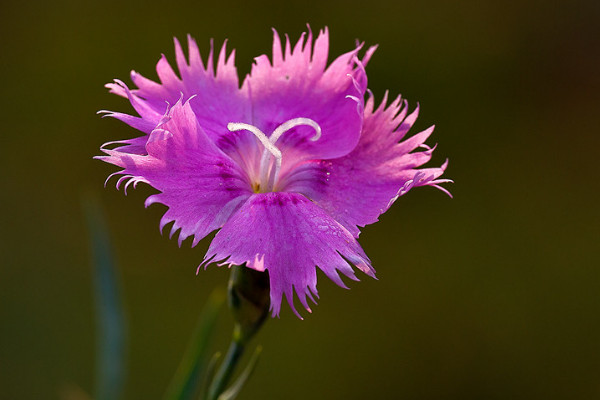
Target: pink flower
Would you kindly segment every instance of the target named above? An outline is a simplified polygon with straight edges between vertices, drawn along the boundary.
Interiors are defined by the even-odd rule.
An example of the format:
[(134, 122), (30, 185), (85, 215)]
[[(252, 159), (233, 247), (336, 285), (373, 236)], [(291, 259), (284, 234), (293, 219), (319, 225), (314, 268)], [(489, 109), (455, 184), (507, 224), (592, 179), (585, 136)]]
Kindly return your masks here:
[(398, 197), (416, 186), (437, 186), (450, 180), (439, 179), (446, 167), (417, 169), (431, 158), (433, 149), (424, 144), (434, 127), (401, 141), (417, 118), (418, 108), (407, 116), (407, 102), (397, 98), (387, 105), (387, 94), (377, 108), (371, 94), (364, 100), (368, 81), (364, 67), (376, 48), (368, 48), (361, 61), (357, 56), (362, 44), (328, 64), (328, 32), (325, 28), (313, 42), (312, 33), (303, 34), (293, 49), (287, 36), (283, 53), (279, 36), (275, 33), (271, 61), (265, 54), (256, 58), (240, 89), (233, 52), (228, 56), (224, 43), (214, 69), (212, 46), (205, 66), (194, 39), (188, 37), (188, 59), (175, 39), (176, 61), (180, 77), (175, 73), (164, 56), (157, 62), (158, 84), (132, 71), (131, 78), (138, 89), (130, 90), (121, 80), (107, 85), (111, 92), (129, 99), (139, 117), (116, 112), (106, 112), (142, 132), (140, 137), (107, 143), (101, 149), (106, 155), (97, 158), (122, 168), (116, 187), (144, 182), (159, 191), (146, 199), (146, 206), (159, 202), (169, 207), (160, 221), (160, 229), (172, 221), (171, 237), (179, 230), (179, 243), (193, 235), (193, 247), (212, 231), (219, 229), (202, 263), (219, 262), (228, 265), (242, 265), (269, 273), (272, 315), (279, 315), (283, 294), (297, 315), (294, 303), (294, 290), (302, 305), (310, 312), (308, 301), (317, 297), (317, 267), (338, 285), (345, 287), (338, 273), (357, 281), (351, 264), (372, 278), (376, 272), (357, 241), (360, 227), (376, 222)]

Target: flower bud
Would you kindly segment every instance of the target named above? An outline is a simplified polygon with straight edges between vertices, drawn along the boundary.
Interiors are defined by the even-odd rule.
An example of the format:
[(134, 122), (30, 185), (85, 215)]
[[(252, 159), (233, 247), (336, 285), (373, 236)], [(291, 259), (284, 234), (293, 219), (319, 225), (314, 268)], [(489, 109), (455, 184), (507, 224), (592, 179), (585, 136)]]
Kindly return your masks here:
[(270, 305), (270, 291), (269, 278), (267, 273), (254, 270), (243, 265), (241, 266), (235, 265), (231, 267), (231, 274), (228, 287), (229, 303), (236, 325), (234, 335), (234, 339), (246, 342), (254, 335), (264, 322), (268, 314)]

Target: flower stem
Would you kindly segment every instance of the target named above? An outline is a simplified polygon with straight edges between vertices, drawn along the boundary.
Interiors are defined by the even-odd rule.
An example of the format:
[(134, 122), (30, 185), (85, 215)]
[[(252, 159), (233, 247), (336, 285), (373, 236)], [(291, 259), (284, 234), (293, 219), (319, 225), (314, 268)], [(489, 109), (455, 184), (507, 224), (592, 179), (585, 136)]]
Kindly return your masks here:
[(241, 358), (246, 346), (263, 324), (268, 314), (270, 303), (270, 288), (268, 276), (265, 272), (258, 272), (243, 265), (241, 266), (232, 266), (231, 274), (228, 287), (229, 303), (235, 322), (231, 343), (225, 357), (209, 387), (207, 400), (218, 400), (219, 396), (225, 391), (237, 364)]
[(233, 337), (226, 355), (214, 378), (209, 389), (208, 400), (217, 400), (220, 394), (225, 391), (227, 385), (230, 380), (236, 366), (241, 357), (242, 356), (246, 346), (239, 334), (239, 326), (236, 324)]

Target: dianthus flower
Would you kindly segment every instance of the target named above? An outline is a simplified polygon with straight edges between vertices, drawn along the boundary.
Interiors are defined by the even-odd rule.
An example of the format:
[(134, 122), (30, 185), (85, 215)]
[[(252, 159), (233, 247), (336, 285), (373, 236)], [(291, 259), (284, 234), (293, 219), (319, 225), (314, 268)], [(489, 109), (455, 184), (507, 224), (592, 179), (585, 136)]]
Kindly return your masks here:
[(357, 281), (351, 264), (369, 276), (376, 276), (371, 263), (357, 241), (360, 227), (376, 222), (397, 198), (416, 186), (436, 186), (449, 180), (439, 179), (446, 167), (417, 169), (431, 158), (433, 149), (423, 143), (433, 131), (433, 126), (402, 141), (417, 118), (419, 107), (409, 114), (407, 102), (398, 97), (388, 105), (387, 92), (378, 108), (368, 90), (365, 66), (376, 48), (368, 48), (361, 60), (357, 57), (362, 45), (327, 64), (329, 37), (325, 28), (314, 41), (311, 32), (302, 35), (293, 48), (287, 35), (283, 52), (279, 36), (275, 31), (271, 61), (266, 55), (258, 56), (240, 88), (232, 51), (228, 57), (225, 43), (220, 50), (215, 71), (212, 45), (205, 65), (193, 38), (188, 36), (188, 59), (175, 38), (175, 53), (179, 77), (163, 55), (156, 67), (160, 84), (131, 71), (131, 78), (137, 89), (131, 90), (119, 79), (107, 85), (112, 93), (128, 98), (139, 117), (116, 112), (105, 112), (144, 133), (136, 138), (106, 143), (101, 149), (106, 155), (97, 158), (122, 168), (116, 187), (144, 182), (159, 191), (147, 198), (145, 204), (161, 203), (169, 207), (160, 221), (160, 230), (172, 221), (171, 236), (179, 230), (179, 243), (193, 235), (192, 247), (212, 231), (220, 229), (212, 241), (202, 264), (243, 265), (258, 271), (268, 271), (272, 315), (279, 315), (283, 294), (295, 313), (294, 291), (303, 306), (310, 312), (308, 301), (317, 297), (317, 267), (331, 280), (345, 288), (339, 273)]

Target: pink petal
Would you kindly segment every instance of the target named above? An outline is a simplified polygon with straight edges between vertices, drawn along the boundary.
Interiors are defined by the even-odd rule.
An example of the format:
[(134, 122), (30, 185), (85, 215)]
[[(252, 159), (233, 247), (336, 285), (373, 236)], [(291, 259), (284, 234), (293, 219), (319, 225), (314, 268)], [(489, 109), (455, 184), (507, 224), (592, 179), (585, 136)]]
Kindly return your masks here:
[(209, 139), (198, 123), (189, 103), (178, 102), (169, 111), (158, 126), (149, 136), (146, 145), (147, 156), (123, 152), (119, 147), (115, 150), (102, 149), (108, 155), (97, 158), (124, 168), (119, 174), (123, 175), (117, 184), (127, 181), (126, 188), (130, 183), (145, 182), (161, 192), (146, 199), (146, 205), (161, 203), (169, 207), (160, 222), (161, 229), (170, 222), (174, 221), (171, 231), (171, 236), (180, 228), (179, 243), (194, 234), (194, 245), (213, 230), (220, 228), (251, 194), (251, 189), (244, 172)]
[[(377, 221), (379, 216), (387, 210), (395, 200), (413, 187), (427, 185), (435, 186), (443, 181), (436, 180), (445, 170), (446, 164), (439, 168), (416, 169), (431, 159), (432, 149), (423, 143), (432, 132), (433, 127), (417, 134), (398, 144), (398, 140), (404, 136), (416, 118), (415, 112), (403, 119), (406, 114), (406, 104), (397, 99), (385, 108), (386, 98), (378, 109), (374, 110), (374, 103), (371, 97), (366, 104), (364, 125), (360, 141), (354, 150), (346, 156), (338, 159), (317, 161), (303, 165), (287, 178), (289, 182), (285, 189), (303, 193), (318, 204), (357, 237), (360, 233), (359, 228)], [(414, 151), (423, 146), (426, 150)]]
[(312, 33), (303, 34), (293, 48), (286, 36), (285, 52), (281, 51), (279, 35), (274, 31), (274, 40), (272, 61), (265, 55), (256, 58), (250, 74), (245, 81), (243, 87), (249, 90), (253, 106), (252, 123), (268, 135), (279, 125), (293, 118), (310, 118), (319, 124), (322, 130), (322, 137), (314, 142), (307, 140), (315, 134), (312, 128), (305, 126), (297, 127), (282, 136), (277, 145), (286, 154), (285, 148), (294, 149), (295, 157), (302, 159), (329, 158), (340, 157), (350, 152), (357, 145), (362, 124), (363, 99), (366, 88), (366, 75), (356, 56), (361, 47), (340, 56), (326, 68), (329, 44), (328, 31), (324, 30), (320, 33), (313, 46)]
[(283, 295), (298, 316), (293, 303), (294, 290), (304, 308), (310, 311), (307, 299), (317, 295), (317, 266), (332, 280), (340, 286), (345, 287), (338, 274), (339, 272), (352, 279), (357, 280), (349, 262), (368, 275), (374, 277), (374, 272), (369, 260), (352, 234), (332, 218), (322, 209), (298, 193), (272, 193), (254, 194), (231, 218), (217, 234), (210, 246), (204, 262), (223, 262), (227, 264), (241, 265), (245, 263), (248, 267), (261, 271), (268, 271), (271, 285), (271, 309), (274, 316), (279, 314)]
[(126, 114), (114, 113), (109, 114), (145, 132), (148, 132), (148, 124), (154, 127), (169, 106), (175, 104), (181, 97), (186, 100), (191, 98), (190, 104), (200, 124), (210, 139), (215, 140), (223, 134), (228, 134), (227, 122), (251, 122), (249, 100), (245, 89), (240, 89), (237, 73), (234, 63), (234, 51), (227, 57), (226, 43), (221, 48), (215, 71), (213, 63), (213, 48), (211, 43), (207, 65), (203, 63), (196, 42), (188, 35), (188, 44), (189, 62), (185, 57), (182, 47), (177, 39), (175, 39), (176, 63), (181, 79), (163, 54), (156, 66), (159, 82), (155, 82), (134, 71), (131, 72), (131, 79), (138, 88), (131, 91), (121, 82), (107, 85), (112, 92), (128, 98), (144, 122)]

